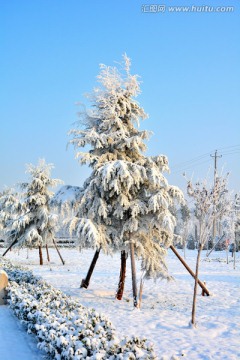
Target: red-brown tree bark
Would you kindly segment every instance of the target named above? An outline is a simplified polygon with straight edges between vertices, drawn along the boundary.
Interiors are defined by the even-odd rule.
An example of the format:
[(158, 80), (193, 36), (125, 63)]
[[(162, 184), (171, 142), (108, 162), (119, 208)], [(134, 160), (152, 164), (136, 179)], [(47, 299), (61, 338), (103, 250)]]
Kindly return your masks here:
[(96, 250), (93, 258), (88, 271), (87, 275), (85, 279), (84, 280), (83, 278), (81, 283), (80, 288), (85, 288), (87, 289), (89, 285), (92, 274), (98, 259), (101, 248)]
[(126, 266), (127, 254), (125, 250), (121, 251), (121, 264), (119, 280), (117, 294), (116, 293), (116, 297), (118, 300), (122, 300), (122, 296), (123, 296), (125, 282), (126, 274)]
[(40, 265), (43, 265), (43, 258), (42, 251), (42, 247), (40, 244), (39, 249), (39, 257)]

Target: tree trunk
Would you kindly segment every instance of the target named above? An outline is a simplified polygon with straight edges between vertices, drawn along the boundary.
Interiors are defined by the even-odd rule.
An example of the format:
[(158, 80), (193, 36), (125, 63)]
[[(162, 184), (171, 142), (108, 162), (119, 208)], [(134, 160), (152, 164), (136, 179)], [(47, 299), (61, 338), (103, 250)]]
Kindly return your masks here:
[(196, 307), (197, 293), (198, 277), (199, 269), (200, 259), (202, 248), (203, 247), (201, 243), (198, 250), (198, 253), (196, 263), (195, 281), (194, 288), (193, 298), (192, 311), (192, 317), (191, 322), (194, 327), (196, 324), (196, 319), (195, 321), (196, 315)]
[(47, 257), (47, 261), (50, 262), (50, 259), (48, 246), (46, 243), (46, 249)]
[(131, 241), (130, 244), (130, 249), (131, 263), (132, 279), (132, 283), (133, 301), (133, 306), (137, 308), (139, 307), (138, 304), (137, 293), (137, 289), (136, 272), (135, 258), (134, 249), (134, 245)]
[(195, 226), (195, 244), (199, 245), (198, 244), (198, 229), (196, 224)]
[(40, 244), (39, 249), (39, 257), (40, 265), (43, 265), (43, 260), (42, 251), (42, 247)]
[(124, 249), (122, 252), (121, 250), (121, 264), (119, 280), (117, 294), (116, 293), (116, 297), (118, 300), (122, 300), (122, 296), (123, 296), (125, 282), (126, 272), (126, 266), (127, 254)]
[(92, 274), (98, 259), (101, 248), (100, 248), (96, 250), (93, 258), (88, 271), (86, 278), (82, 280), (80, 287), (81, 288), (85, 288), (87, 289), (89, 285)]
[[(170, 248), (178, 258), (194, 279), (195, 279), (195, 275), (194, 273), (184, 260), (179, 254), (175, 248), (175, 247), (171, 245)], [(211, 295), (210, 294), (208, 290), (204, 284), (198, 279), (198, 283), (199, 285), (207, 296)]]
[(65, 263), (58, 248), (56, 243), (54, 239), (53, 238), (53, 243), (61, 260), (61, 261), (64, 266)]

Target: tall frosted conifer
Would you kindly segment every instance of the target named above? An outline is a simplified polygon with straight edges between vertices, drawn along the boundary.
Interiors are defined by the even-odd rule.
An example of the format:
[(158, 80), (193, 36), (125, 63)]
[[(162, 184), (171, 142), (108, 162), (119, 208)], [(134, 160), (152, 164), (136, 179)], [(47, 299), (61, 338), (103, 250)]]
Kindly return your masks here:
[[(139, 130), (139, 121), (148, 118), (144, 110), (134, 98), (140, 93), (138, 75), (130, 75), (130, 60), (124, 55), (125, 65), (120, 70), (115, 67), (100, 65), (101, 70), (98, 79), (101, 85), (95, 89), (90, 97), (92, 104), (92, 110), (80, 112), (79, 127), (70, 131), (72, 138), (70, 142), (76, 150), (76, 156), (82, 164), (88, 163), (92, 168), (92, 172), (90, 176), (85, 182), (76, 217), (72, 220), (70, 228), (77, 233), (80, 247), (102, 248), (105, 252), (130, 249), (131, 257), (134, 262), (134, 253), (142, 260), (142, 268), (145, 272), (145, 277), (168, 277), (165, 261), (166, 249), (172, 244), (175, 219), (169, 210), (169, 206), (173, 204), (175, 199), (178, 201), (182, 200), (182, 192), (176, 187), (170, 186), (162, 173), (169, 170), (167, 157), (163, 155), (152, 157), (143, 156), (146, 146), (144, 142), (149, 136), (148, 132)], [(90, 150), (84, 153), (78, 149), (90, 145)]]
[(42, 159), (37, 166), (30, 164), (27, 165), (27, 171), (30, 175), (30, 181), (27, 183), (23, 183), (20, 185), (23, 191), (22, 207), (18, 217), (12, 221), (9, 232), (7, 234), (8, 243), (20, 247), (24, 246), (29, 247), (39, 247), (40, 263), (42, 262), (41, 255), (41, 248), (42, 246), (52, 242), (54, 238), (56, 222), (56, 215), (51, 214), (50, 211), (49, 202), (53, 194), (49, 189), (62, 182), (59, 180), (50, 178), (51, 169), (53, 168), (53, 164), (46, 164), (45, 160)]

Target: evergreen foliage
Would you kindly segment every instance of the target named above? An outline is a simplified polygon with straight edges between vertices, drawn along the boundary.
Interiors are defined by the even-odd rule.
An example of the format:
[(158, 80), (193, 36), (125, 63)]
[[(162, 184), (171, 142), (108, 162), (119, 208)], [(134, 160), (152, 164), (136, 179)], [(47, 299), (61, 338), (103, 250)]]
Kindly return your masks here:
[(195, 240), (192, 234), (191, 234), (188, 236), (187, 247), (189, 250), (194, 250), (195, 248)]
[(181, 216), (181, 217), (183, 224), (186, 224), (190, 219), (190, 211), (186, 203), (185, 204), (181, 204), (180, 210)]
[(3, 237), (9, 226), (17, 215), (17, 214), (21, 213), (23, 205), (21, 203), (20, 198), (20, 194), (17, 193), (14, 189), (10, 188), (6, 188), (1, 194), (0, 192), (0, 230), (3, 234)]
[[(98, 77), (101, 86), (95, 89), (90, 97), (92, 104), (92, 110), (80, 112), (79, 128), (70, 130), (71, 138), (70, 142), (76, 150), (76, 156), (82, 164), (88, 163), (92, 168), (92, 172), (89, 178), (85, 181), (80, 199), (76, 216), (70, 223), (70, 231), (76, 231), (80, 246), (85, 247), (101, 248), (106, 252), (114, 250), (126, 250), (129, 246), (129, 242), (133, 243), (136, 255), (142, 259), (142, 266), (146, 277), (167, 277), (167, 268), (164, 260), (167, 248), (172, 244), (174, 228), (176, 223), (175, 218), (170, 211), (170, 206), (174, 206), (174, 201), (180, 202), (183, 198), (182, 193), (177, 187), (169, 185), (162, 172), (169, 170), (167, 157), (163, 155), (155, 156), (147, 156), (143, 154), (146, 149), (145, 141), (149, 136), (149, 132), (138, 129), (140, 121), (148, 117), (135, 99), (140, 92), (138, 76), (130, 74), (130, 60), (124, 55), (125, 65), (123, 69), (101, 65), (101, 71)], [(90, 145), (90, 150), (85, 153), (78, 149)]]
[(15, 218), (10, 221), (8, 225), (8, 229), (6, 233), (7, 240), (9, 244), (15, 243), (15, 245), (20, 247), (25, 246), (32, 247), (41, 246), (50, 242), (51, 242), (54, 236), (56, 221), (56, 215), (51, 214), (50, 211), (49, 202), (53, 194), (49, 189), (62, 182), (59, 180), (50, 178), (51, 169), (53, 168), (53, 164), (46, 164), (45, 160), (40, 160), (37, 166), (31, 164), (27, 165), (27, 171), (30, 175), (30, 181), (27, 183), (22, 183), (20, 186), (23, 191), (21, 205), (20, 207), (17, 202), (12, 204), (14, 212), (17, 214)]

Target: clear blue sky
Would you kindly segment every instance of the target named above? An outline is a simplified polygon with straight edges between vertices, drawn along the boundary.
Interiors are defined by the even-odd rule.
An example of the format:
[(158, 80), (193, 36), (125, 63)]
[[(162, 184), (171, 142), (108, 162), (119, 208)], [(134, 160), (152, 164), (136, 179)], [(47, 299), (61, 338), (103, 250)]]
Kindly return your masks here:
[[(4, 185), (11, 186), (26, 179), (25, 164), (30, 162), (36, 164), (39, 158), (44, 158), (55, 165), (53, 176), (63, 179), (65, 184), (82, 185), (90, 169), (81, 167), (74, 158), (73, 148), (66, 151), (67, 133), (77, 119), (75, 102), (84, 102), (84, 94), (91, 91), (95, 85), (100, 63), (114, 65), (114, 61), (120, 61), (125, 51), (132, 60), (132, 72), (140, 74), (142, 81), (142, 93), (138, 100), (150, 117), (141, 126), (155, 132), (148, 144), (148, 155), (164, 154), (168, 156), (172, 173), (168, 178), (170, 183), (183, 187), (185, 182), (181, 174), (185, 168), (190, 177), (193, 172), (196, 180), (205, 176), (213, 162), (209, 154), (217, 148), (224, 156), (218, 161), (219, 167), (231, 172), (230, 187), (236, 191), (240, 190), (240, 0), (192, 0), (163, 0), (157, 2), (149, 0), (82, 1), (78, 0), (17, 0), (5, 1), (0, 2), (0, 38), (1, 54), (0, 61), (1, 115), (0, 168), (0, 191)], [(141, 11), (143, 4), (157, 4), (169, 6), (184, 5), (234, 6), (234, 12), (216, 13), (209, 12), (175, 13), (146, 13)], [(191, 160), (202, 155), (196, 162), (187, 162), (177, 168), (176, 164)]]

